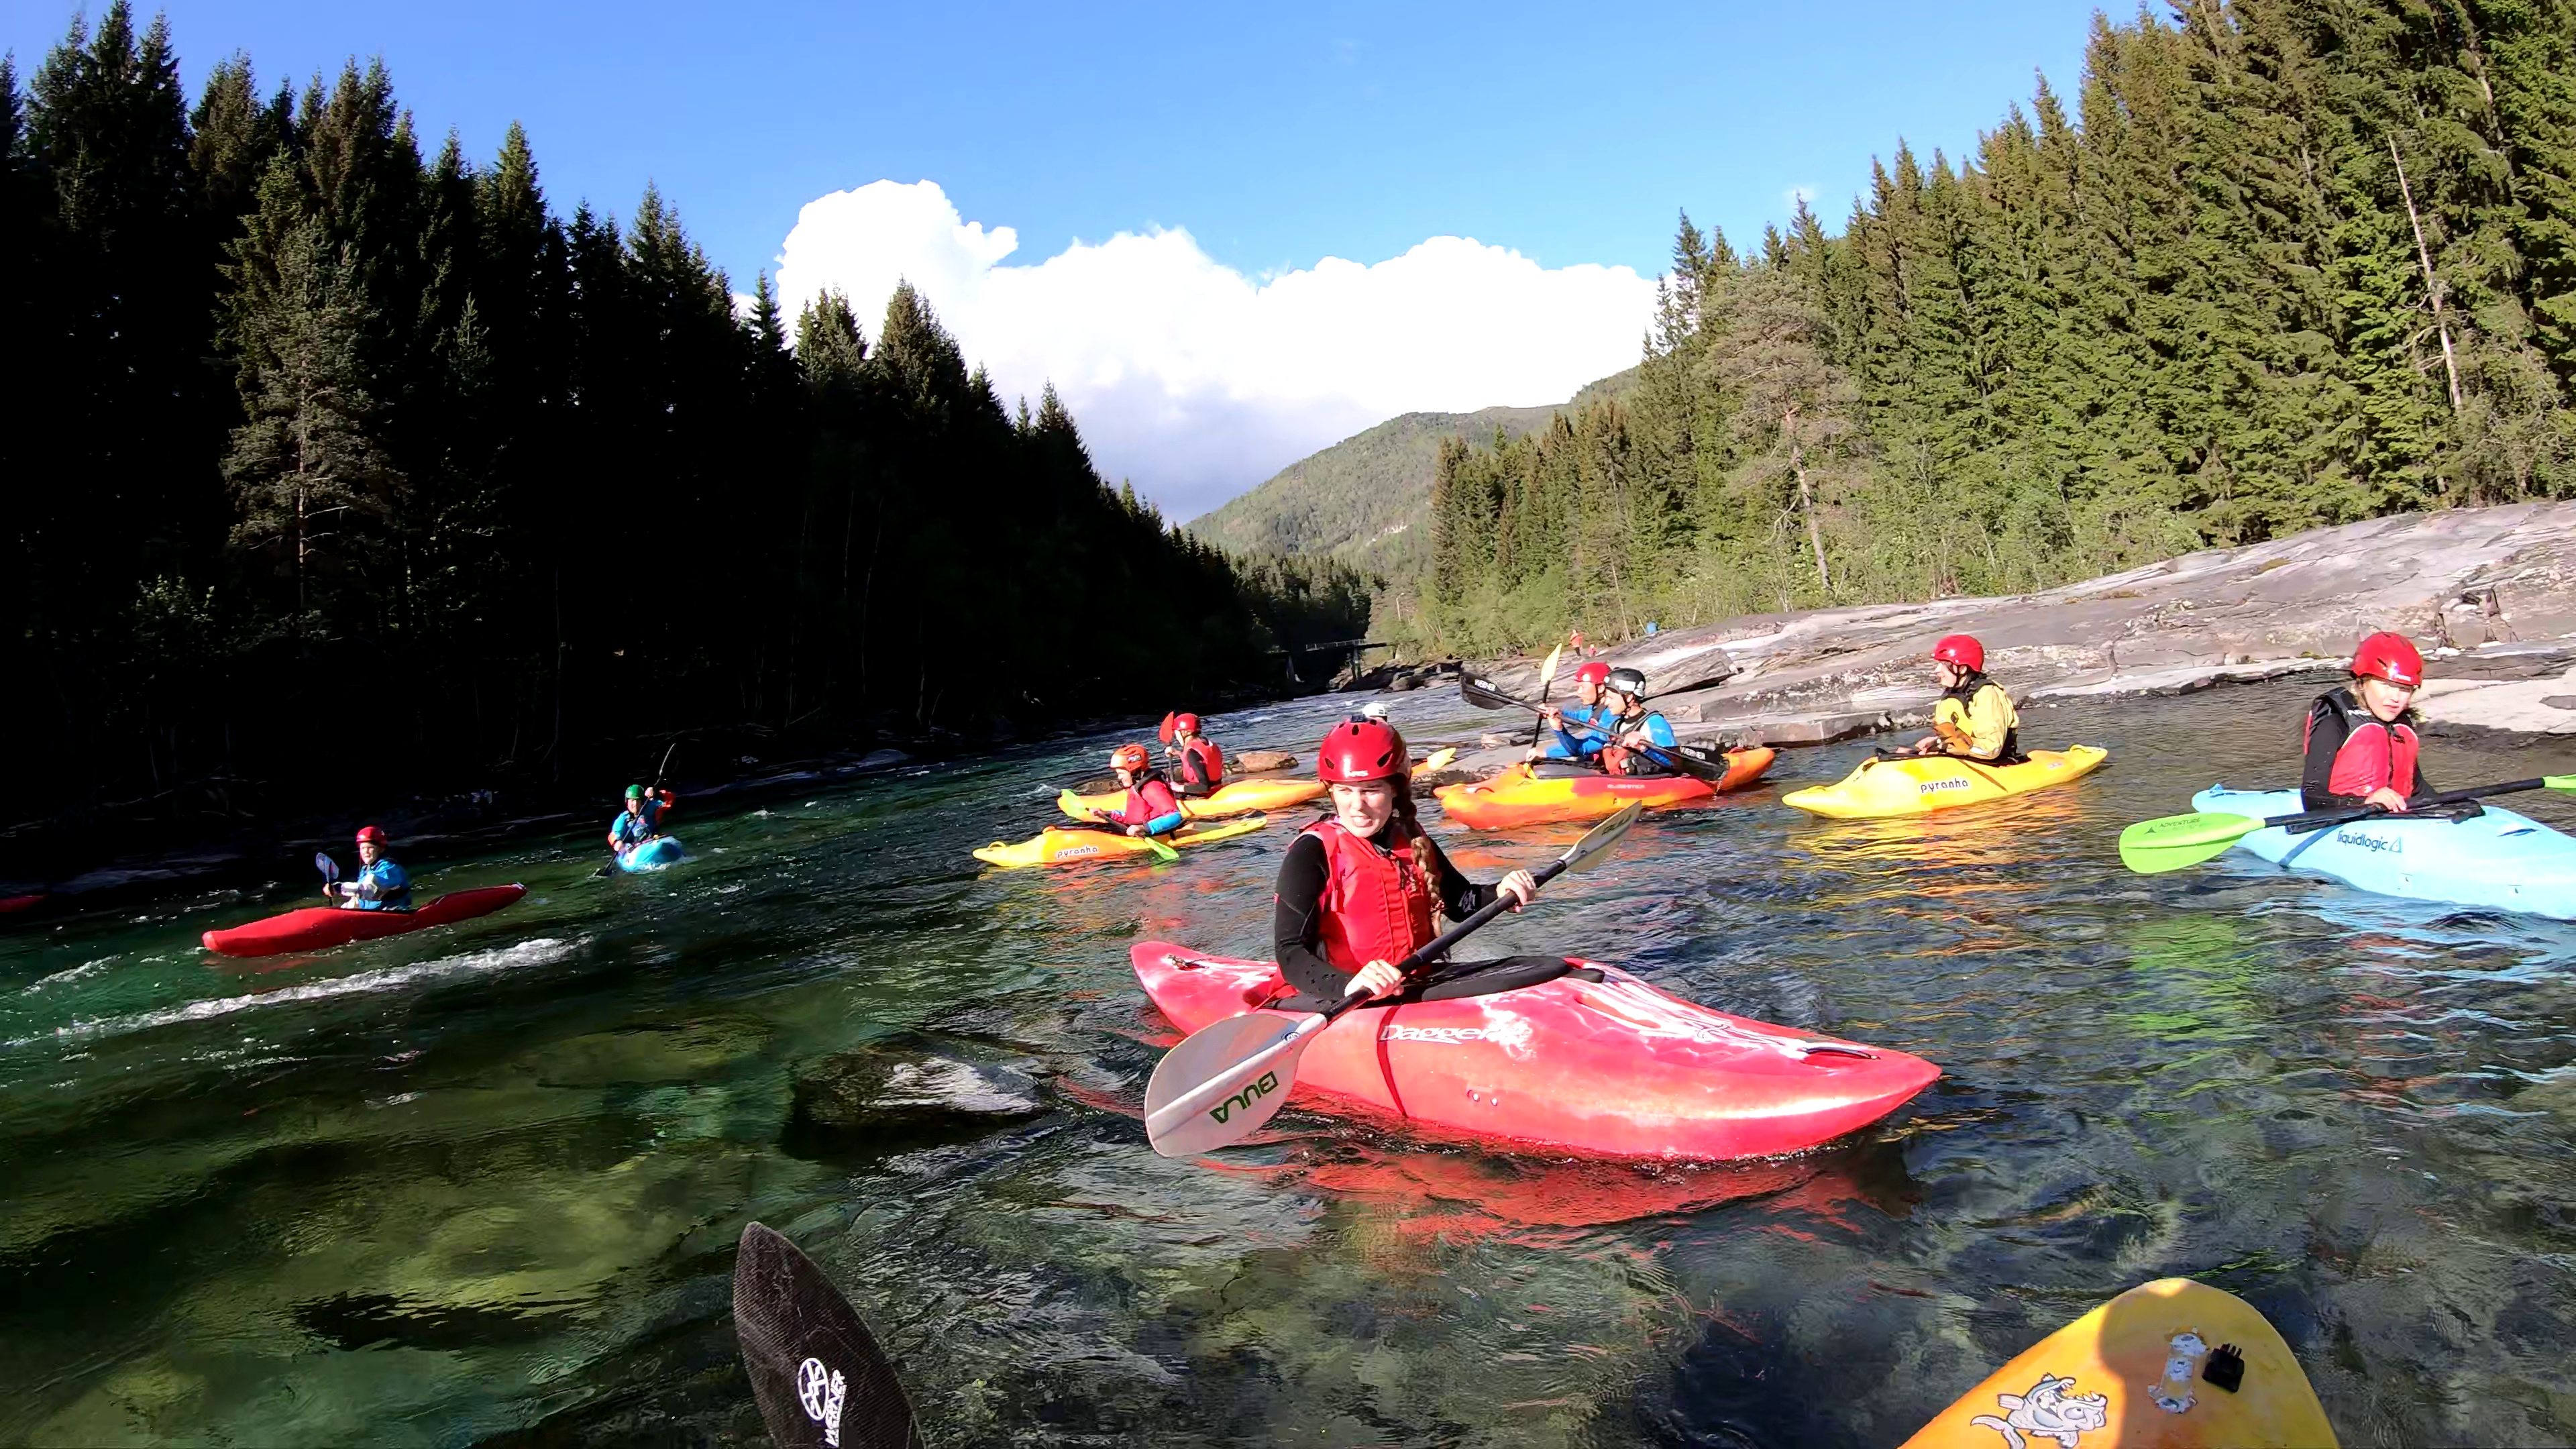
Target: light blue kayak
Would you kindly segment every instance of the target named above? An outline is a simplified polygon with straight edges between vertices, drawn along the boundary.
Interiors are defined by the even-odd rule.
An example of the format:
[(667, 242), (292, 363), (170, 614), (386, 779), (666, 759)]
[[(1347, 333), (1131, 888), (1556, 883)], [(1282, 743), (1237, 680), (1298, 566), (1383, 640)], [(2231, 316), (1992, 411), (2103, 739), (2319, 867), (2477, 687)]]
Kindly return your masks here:
[[(2382, 894), (2576, 919), (2576, 838), (2490, 802), (2482, 815), (2464, 821), (2384, 816), (2294, 836), (2278, 827), (2257, 831), (2236, 844), (2263, 859)], [(2246, 792), (2221, 786), (2193, 796), (2193, 809), (2262, 819), (2301, 812), (2303, 805), (2298, 791)]]
[(619, 853), (617, 858), (619, 866), (626, 871), (639, 873), (659, 870), (687, 858), (685, 849), (675, 837), (664, 835)]

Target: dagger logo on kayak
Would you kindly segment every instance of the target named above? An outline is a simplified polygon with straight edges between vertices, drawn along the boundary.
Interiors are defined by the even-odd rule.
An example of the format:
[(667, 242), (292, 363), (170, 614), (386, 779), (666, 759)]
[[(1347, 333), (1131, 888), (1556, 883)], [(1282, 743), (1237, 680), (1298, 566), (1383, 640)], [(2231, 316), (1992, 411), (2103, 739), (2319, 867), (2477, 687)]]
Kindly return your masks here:
[(1214, 1107), (1209, 1114), (1216, 1123), (1223, 1126), (1235, 1110), (1250, 1107), (1254, 1102), (1276, 1090), (1278, 1083), (1276, 1072), (1266, 1072), (1243, 1090)]
[(818, 1358), (807, 1357), (799, 1366), (796, 1376), (796, 1387), (799, 1403), (809, 1417), (821, 1426), (825, 1444), (836, 1449), (840, 1442), (840, 1426), (846, 1397), (847, 1379), (841, 1371), (828, 1369)]

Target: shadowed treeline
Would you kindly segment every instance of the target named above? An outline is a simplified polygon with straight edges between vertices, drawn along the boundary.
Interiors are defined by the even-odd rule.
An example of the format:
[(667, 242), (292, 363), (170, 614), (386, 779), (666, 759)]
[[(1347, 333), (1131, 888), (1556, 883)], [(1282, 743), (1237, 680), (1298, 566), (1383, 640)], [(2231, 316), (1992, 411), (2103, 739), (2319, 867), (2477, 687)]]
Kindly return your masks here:
[(266, 91), (237, 54), (188, 103), (163, 23), (140, 30), (122, 2), (69, 35), (27, 78), (0, 67), (0, 249), (9, 425), (0, 431), (0, 677), (11, 682), (0, 742), (23, 769), (11, 803), (29, 815), (130, 794), (292, 780), (327, 798), (368, 798), (502, 776), (554, 780), (634, 768), (610, 743), (687, 728), (798, 730), (839, 743), (1123, 708), (1164, 708), (1281, 676), (1273, 643), (1356, 636), (1366, 611), (1355, 580), (1272, 560), (1244, 571), (1099, 476), (1054, 394), (1009, 407), (908, 286), (869, 333), (837, 296), (783, 319), (762, 278), (747, 309), (651, 187), (629, 219), (551, 209), (526, 137), (515, 127), (489, 162), (421, 141), (380, 65)]

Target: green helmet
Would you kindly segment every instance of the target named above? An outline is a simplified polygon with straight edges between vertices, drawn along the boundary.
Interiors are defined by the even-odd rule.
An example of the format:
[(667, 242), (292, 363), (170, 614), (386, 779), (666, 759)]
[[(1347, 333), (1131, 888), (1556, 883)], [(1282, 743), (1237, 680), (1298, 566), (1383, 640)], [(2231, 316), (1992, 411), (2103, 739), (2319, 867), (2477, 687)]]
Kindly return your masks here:
[(632, 800), (644, 798), (646, 794), (645, 787), (639, 784), (630, 784), (625, 790), (625, 798)]

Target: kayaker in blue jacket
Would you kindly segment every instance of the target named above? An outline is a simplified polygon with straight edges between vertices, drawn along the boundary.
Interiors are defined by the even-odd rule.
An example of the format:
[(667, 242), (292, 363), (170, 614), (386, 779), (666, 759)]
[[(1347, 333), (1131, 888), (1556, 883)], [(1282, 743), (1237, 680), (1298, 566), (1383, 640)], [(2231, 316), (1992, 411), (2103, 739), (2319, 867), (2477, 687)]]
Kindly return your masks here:
[(1526, 755), (1530, 761), (1554, 760), (1598, 765), (1597, 755), (1611, 742), (1607, 734), (1568, 729), (1567, 724), (1592, 725), (1608, 730), (1612, 714), (1603, 700), (1613, 672), (1606, 663), (1591, 660), (1576, 671), (1575, 684), (1578, 703), (1572, 707), (1549, 706), (1542, 712), (1548, 724), (1554, 727), (1548, 739), (1532, 745)]
[(631, 783), (625, 792), (623, 812), (616, 817), (608, 834), (608, 844), (613, 853), (621, 853), (651, 841), (661, 835), (660, 822), (675, 798), (668, 789), (658, 790)]
[(325, 883), (324, 893), (343, 909), (405, 911), (413, 909), (408, 873), (385, 854), (386, 833), (371, 824), (357, 831), (356, 843), (361, 869), (352, 880)]

